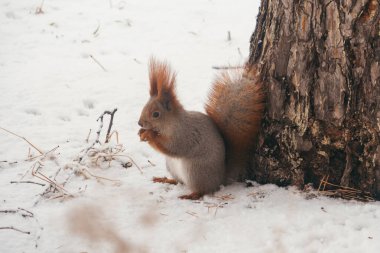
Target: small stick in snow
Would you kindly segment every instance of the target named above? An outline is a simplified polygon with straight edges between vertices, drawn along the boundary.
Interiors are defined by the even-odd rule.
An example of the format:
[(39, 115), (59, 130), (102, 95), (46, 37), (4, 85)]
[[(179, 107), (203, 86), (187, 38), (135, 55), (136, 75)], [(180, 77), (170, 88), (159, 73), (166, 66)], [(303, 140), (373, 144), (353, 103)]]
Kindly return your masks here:
[(209, 209), (208, 210), (209, 213), (211, 208), (215, 208), (214, 217), (216, 217), (217, 212), (219, 208), (223, 208), (227, 203), (228, 205), (228, 202), (221, 202), (217, 203), (212, 203), (205, 206)]
[(8, 133), (13, 135), (24, 140), (25, 141), (30, 145), (42, 155), (44, 153), (34, 145), (24, 137), (21, 136), (17, 134), (2, 127), (0, 127), (0, 129), (2, 129), (4, 131), (8, 132)]
[(231, 33), (229, 30), (227, 36), (227, 41), (231, 41), (232, 37), (231, 39)]
[(226, 194), (228, 195), (216, 196), (214, 197), (216, 198), (223, 201), (231, 200), (235, 199), (234, 198), (232, 194)]
[(0, 210), (0, 213), (11, 214), (20, 214), (22, 217), (27, 218), (27, 217), (32, 218), (34, 217), (34, 214), (31, 212), (27, 210), (22, 208), (18, 208), (17, 210), (9, 209), (11, 210)]
[(89, 139), (92, 129), (90, 129), (88, 134), (86, 140), (85, 140), (87, 144), (89, 141)]
[(57, 146), (48, 151), (49, 152), (44, 153), (44, 156), (48, 155), (48, 154), (53, 152), (59, 148), (60, 147), (58, 144)]
[(98, 23), (98, 25), (94, 32), (93, 31), (93, 36), (96, 37), (100, 34), (98, 34), (100, 27), (100, 23)]
[(325, 180), (325, 185), (324, 183), (322, 191), (324, 191), (328, 181), (329, 177), (329, 176), (328, 174)]
[(96, 133), (97, 135), (95, 141), (84, 151), (82, 156), (79, 157), (78, 162), (81, 163), (83, 159), (92, 148), (98, 143), (100, 144), (100, 139), (99, 141), (101, 131), (103, 127), (103, 121), (104, 115), (108, 114), (111, 115), (110, 124), (107, 131), (106, 140), (107, 142), (107, 136), (109, 135), (109, 131), (111, 130), (113, 118), (114, 113), (118, 110), (117, 109), (116, 107), (112, 112), (108, 111), (104, 111), (98, 118), (97, 121), (101, 120), (100, 121), (98, 129)]
[(98, 118), (97, 122), (100, 118), (101, 119), (98, 129), (96, 133), (97, 134), (96, 138), (92, 144), (88, 147), (86, 149), (83, 153), (83, 155), (79, 157), (78, 162), (80, 164), (84, 157), (89, 151), (91, 149), (96, 145), (94, 144), (100, 143), (99, 138), (100, 138), (100, 134), (103, 127), (103, 119), (104, 113)]
[(235, 69), (241, 69), (245, 67), (243, 66), (212, 66), (213, 69), (220, 70)]
[(100, 62), (95, 59), (93, 55), (90, 54), (89, 56), (90, 56), (92, 60), (93, 58), (93, 61), (99, 65), (106, 73), (107, 71), (107, 70)]
[(107, 111), (108, 114), (110, 114), (110, 120), (108, 130), (107, 129), (106, 139), (105, 143), (108, 143), (109, 142), (111, 127), (112, 129), (114, 114), (116, 113), (117, 109), (116, 107), (112, 112), (109, 112)]
[(318, 189), (318, 191), (320, 191), (323, 181), (324, 183), (325, 177), (326, 176), (323, 176), (320, 182)]
[(31, 211), (25, 210), (27, 209), (21, 208), (19, 206), (18, 210), (26, 212), (28, 214), (24, 214), (21, 216), (26, 217), (34, 217), (34, 215)]
[(42, 156), (42, 154), (34, 156), (27, 158), (29, 159), (23, 160), (26, 161), (30, 161), (34, 160), (34, 159)]
[(34, 184), (42, 186), (45, 186), (45, 184), (37, 183), (39, 182), (27, 181), (12, 181), (9, 183), (13, 184), (17, 183), (15, 184), (25, 183)]
[(328, 176), (323, 176), (323, 177), (320, 182), (320, 184), (318, 188), (318, 192), (326, 196), (335, 197), (340, 197), (346, 199), (353, 199), (368, 202), (370, 201), (374, 201), (374, 199), (369, 192), (349, 187), (339, 185), (331, 183), (328, 182), (329, 176), (327, 175)]
[[(39, 161), (37, 161), (32, 167), (32, 176), (36, 177), (50, 184), (51, 185), (47, 188), (50, 189), (50, 186), (53, 187), (65, 195), (72, 196), (64, 187), (60, 185), (54, 180), (52, 180), (48, 177), (39, 171), (43, 166), (43, 164)], [(46, 193), (46, 190), (45, 191)]]
[(194, 216), (194, 217), (199, 218), (196, 214), (195, 212), (186, 211), (187, 214)]
[(243, 57), (242, 53), (239, 47), (237, 49), (240, 56), (241, 57)]
[(28, 147), (28, 153), (27, 157), (28, 159), (33, 156), (31, 154), (31, 149), (32, 148)]
[(108, 142), (114, 134), (116, 137), (116, 143), (119, 144), (119, 133), (115, 130), (113, 131), (112, 131), (110, 135), (108, 137)]
[(28, 231), (23, 231), (12, 226), (7, 226), (9, 227), (0, 227), (0, 229), (6, 229), (18, 231), (18, 232), (26, 234), (32, 234)]
[(41, 157), (41, 158), (34, 163), (31, 167), (31, 168), (27, 170), (21, 178), (20, 180), (22, 180), (29, 172), (32, 167), (33, 169), (38, 162), (41, 166), (43, 164), (41, 163), (44, 158), (46, 158), (46, 157), (49, 153), (53, 152), (60, 147), (59, 146), (59, 145), (55, 147), (47, 152), (40, 155), (29, 158), (24, 161), (30, 161), (36, 158)]
[(88, 173), (91, 176), (98, 180), (104, 180), (114, 182), (121, 183), (121, 180), (114, 179), (110, 179), (105, 177), (95, 175), (92, 173), (87, 169), (84, 168), (79, 172), (83, 174), (83, 176), (86, 176), (84, 172)]

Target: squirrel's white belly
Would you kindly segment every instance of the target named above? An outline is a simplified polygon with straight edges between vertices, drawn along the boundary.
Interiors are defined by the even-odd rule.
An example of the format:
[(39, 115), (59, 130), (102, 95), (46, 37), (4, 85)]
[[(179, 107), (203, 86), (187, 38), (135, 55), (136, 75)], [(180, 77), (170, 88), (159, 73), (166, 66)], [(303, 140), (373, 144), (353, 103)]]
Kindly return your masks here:
[(185, 166), (185, 164), (183, 160), (178, 158), (172, 158), (168, 157), (166, 158), (167, 164), (167, 168), (168, 170), (174, 178), (175, 179), (185, 184), (187, 184), (188, 175), (187, 170)]

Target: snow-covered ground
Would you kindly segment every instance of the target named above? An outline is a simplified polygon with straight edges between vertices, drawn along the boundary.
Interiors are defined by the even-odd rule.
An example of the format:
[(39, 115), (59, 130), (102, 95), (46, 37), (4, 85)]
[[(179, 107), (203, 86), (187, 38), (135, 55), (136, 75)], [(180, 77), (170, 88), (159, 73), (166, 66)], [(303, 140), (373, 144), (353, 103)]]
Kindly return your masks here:
[[(189, 191), (183, 186), (171, 186), (151, 183), (152, 176), (167, 176), (163, 157), (146, 144), (139, 142), (137, 119), (148, 97), (147, 63), (151, 55), (170, 61), (178, 73), (178, 94), (186, 109), (201, 110), (214, 74), (213, 66), (242, 64), (248, 55), (249, 38), (254, 28), (259, 1), (205, 0), (167, 0), (153, 1), (131, 0), (120, 1), (116, 0), (0, 0), (0, 128), (0, 163), (0, 252), (260, 252), (380, 252), (380, 204), (338, 200), (308, 195), (293, 188), (284, 189), (271, 185), (257, 185), (249, 188), (237, 183), (195, 202), (180, 200), (176, 197)], [(83, 152), (95, 139), (99, 124), (96, 120), (103, 111), (119, 108), (115, 115), (113, 129), (119, 132), (119, 146), (114, 136), (108, 146), (95, 146), (98, 155), (114, 155), (111, 163), (98, 161), (98, 166), (93, 163), (96, 157), (83, 156)], [(46, 176), (65, 187), (53, 193), (47, 189), (48, 183), (38, 178)], [(109, 118), (106, 114), (100, 139), (103, 143)], [(129, 161), (128, 155), (141, 170), (135, 166), (124, 168), (123, 164)], [(39, 156), (38, 148), (46, 155), (27, 160), (28, 156)], [(36, 149), (12, 133), (25, 137)], [(81, 166), (76, 160), (79, 155), (84, 157)], [(13, 182), (28, 181), (44, 184), (18, 183)], [(42, 11), (35, 11), (42, 4)], [(92, 131), (87, 142), (88, 130)]]

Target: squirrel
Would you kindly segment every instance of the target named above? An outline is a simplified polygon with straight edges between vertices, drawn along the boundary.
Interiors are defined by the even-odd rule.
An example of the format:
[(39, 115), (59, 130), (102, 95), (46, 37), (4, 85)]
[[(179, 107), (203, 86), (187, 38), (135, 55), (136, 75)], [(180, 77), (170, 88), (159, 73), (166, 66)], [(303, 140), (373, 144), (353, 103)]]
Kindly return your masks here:
[(166, 166), (173, 179), (153, 177), (153, 182), (167, 183), (172, 184), (182, 183), (191, 189), (191, 194), (179, 196), (179, 198), (195, 200), (206, 194), (216, 192), (221, 185), (234, 181), (244, 179), (246, 170), (249, 165), (249, 156), (259, 131), (265, 107), (265, 95), (262, 84), (259, 80), (257, 72), (254, 67), (247, 64), (243, 70), (225, 71), (216, 76), (205, 106), (206, 114), (199, 112), (185, 110), (179, 101), (175, 92), (176, 84), (176, 75), (167, 63), (151, 58), (149, 64), (150, 98), (143, 109), (138, 123), (141, 127), (138, 133), (141, 141), (145, 141), (155, 149), (166, 156)]

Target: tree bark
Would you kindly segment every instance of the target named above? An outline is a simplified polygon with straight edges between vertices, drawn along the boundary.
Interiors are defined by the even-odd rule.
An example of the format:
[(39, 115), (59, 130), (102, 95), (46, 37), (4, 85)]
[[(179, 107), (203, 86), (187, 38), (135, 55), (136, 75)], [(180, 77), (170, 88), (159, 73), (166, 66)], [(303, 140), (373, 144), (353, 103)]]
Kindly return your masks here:
[(252, 178), (261, 183), (274, 183), (280, 185), (295, 185), (301, 187), (308, 183), (312, 183), (317, 187), (324, 176), (329, 176), (329, 182), (339, 185), (351, 187), (365, 191), (380, 199), (380, 16), (380, 0), (314, 0), (302, 1), (280, 0), (262, 0), (255, 30), (251, 38), (249, 64), (256, 65), (266, 86), (267, 92), (267, 110), (257, 149), (254, 155)]

